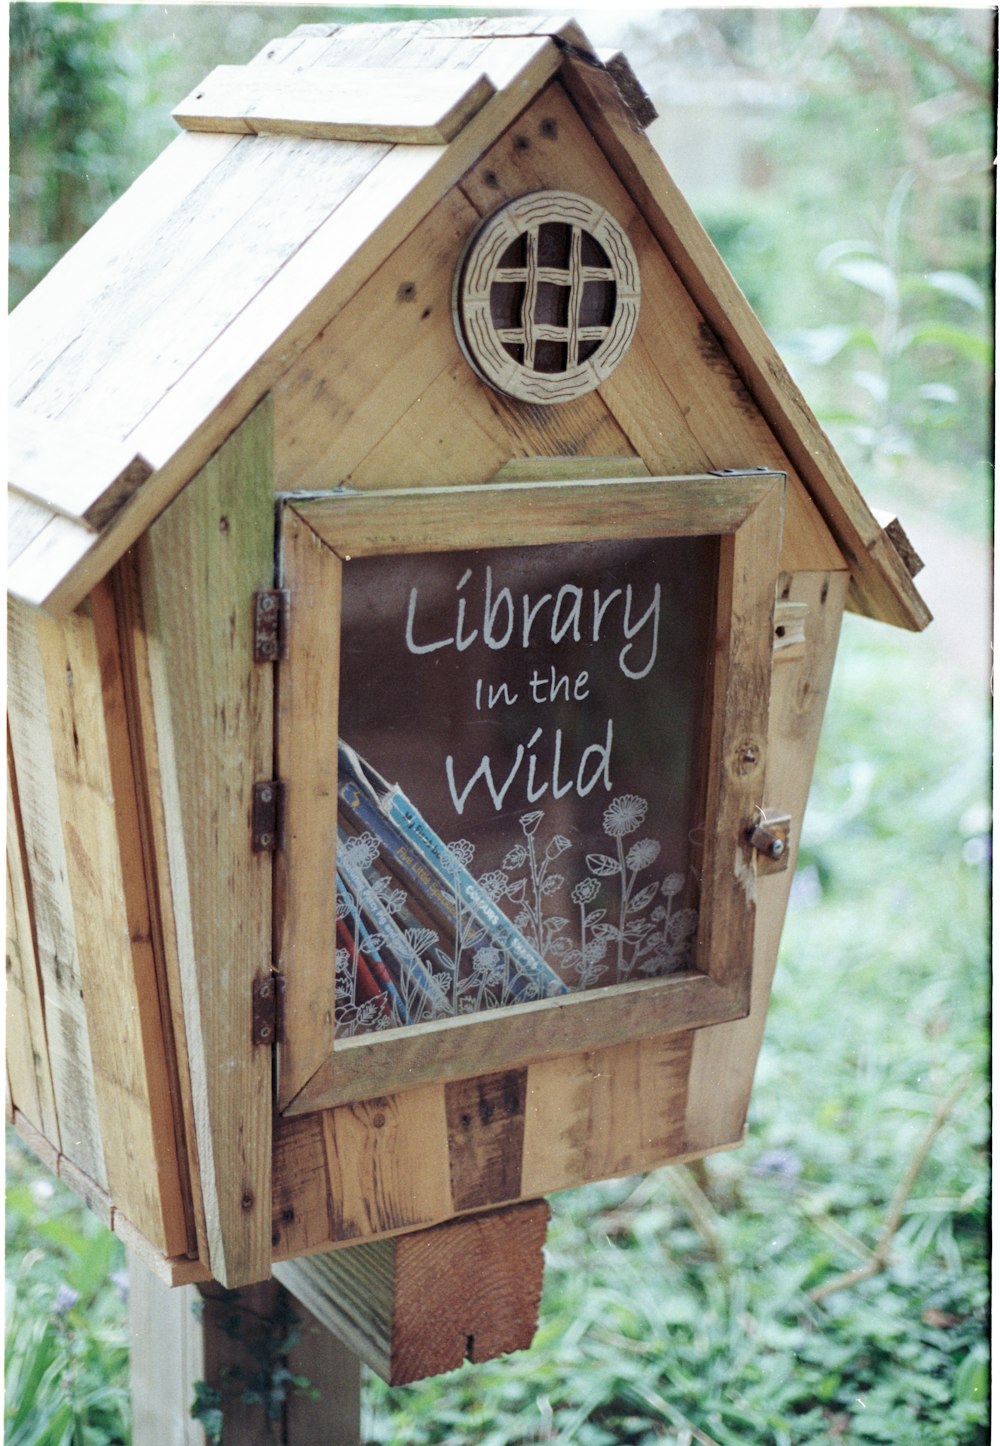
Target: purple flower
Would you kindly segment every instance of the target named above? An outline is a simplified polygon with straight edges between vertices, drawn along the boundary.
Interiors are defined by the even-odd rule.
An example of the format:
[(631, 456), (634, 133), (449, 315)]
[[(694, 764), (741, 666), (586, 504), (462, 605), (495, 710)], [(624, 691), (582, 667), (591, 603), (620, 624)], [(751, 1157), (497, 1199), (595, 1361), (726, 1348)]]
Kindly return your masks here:
[(65, 1283), (61, 1283), (57, 1290), (54, 1305), (55, 1314), (61, 1318), (65, 1318), (78, 1302), (80, 1298), (77, 1291)]

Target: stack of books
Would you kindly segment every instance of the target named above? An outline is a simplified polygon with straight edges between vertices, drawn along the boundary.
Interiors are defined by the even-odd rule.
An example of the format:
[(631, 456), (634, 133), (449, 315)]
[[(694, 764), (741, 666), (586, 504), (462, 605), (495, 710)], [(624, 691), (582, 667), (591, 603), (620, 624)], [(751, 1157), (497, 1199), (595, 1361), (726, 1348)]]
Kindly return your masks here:
[(388, 782), (342, 740), (338, 747), (336, 1033), (338, 1037), (442, 1019), (568, 993), (568, 987), (467, 870), (464, 844), (445, 844), (397, 785)]

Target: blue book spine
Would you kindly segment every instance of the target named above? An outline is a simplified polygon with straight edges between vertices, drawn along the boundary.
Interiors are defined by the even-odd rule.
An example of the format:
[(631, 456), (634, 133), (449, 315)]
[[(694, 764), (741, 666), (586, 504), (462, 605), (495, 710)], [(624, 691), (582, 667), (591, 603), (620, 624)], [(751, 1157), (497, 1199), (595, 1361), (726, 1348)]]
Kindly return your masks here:
[[(478, 925), (508, 956), (521, 977), (512, 981), (509, 992), (515, 999), (552, 997), (570, 992), (566, 985), (438, 837), (398, 787), (392, 786), (367, 766), (351, 748), (340, 743), (340, 797), (391, 851), (393, 855), (457, 924), (454, 899), (449, 895), (452, 888)], [(393, 837), (392, 826), (402, 834), (402, 839)]]
[[(417, 1023), (423, 1018), (439, 1017), (447, 997), (442, 986), (432, 979), (410, 946), (389, 912), (385, 909), (361, 872), (345, 857), (337, 864), (351, 896), (385, 942), (385, 947), (397, 960), (409, 983), (413, 985), (417, 1000), (412, 999), (400, 977), (399, 986), (407, 996), (401, 1001), (404, 1022)], [(414, 1003), (419, 1003), (422, 1007), (414, 1008)]]
[[(464, 904), (497, 944), (504, 948), (523, 978), (533, 985), (540, 999), (570, 992), (565, 984), (429, 827), (406, 797), (396, 788), (388, 797), (389, 816), (412, 842), (414, 849), (428, 860), (430, 865), (453, 884)], [(515, 979), (512, 989), (513, 994), (524, 996)]]
[(397, 1023), (405, 1024), (410, 1022), (403, 1001), (381, 949), (374, 941), (362, 915), (363, 904), (338, 868), (337, 875), (337, 892), (351, 902), (354, 908), (353, 926), (357, 931), (357, 943), (362, 955), (372, 967), (373, 979), (381, 985), (390, 998)]

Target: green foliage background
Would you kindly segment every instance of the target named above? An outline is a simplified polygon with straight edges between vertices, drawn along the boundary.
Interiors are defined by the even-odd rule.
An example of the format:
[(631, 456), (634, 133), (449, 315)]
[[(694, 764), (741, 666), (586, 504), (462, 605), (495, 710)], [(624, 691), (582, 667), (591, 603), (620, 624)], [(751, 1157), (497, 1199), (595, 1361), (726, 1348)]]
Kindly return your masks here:
[[(682, 129), (723, 123), (702, 102), (729, 96), (728, 121), (740, 138), (740, 181), (713, 189), (709, 175), (691, 199), (873, 504), (898, 512), (931, 564), (925, 577), (939, 621), (919, 638), (847, 617), (744, 1148), (699, 1164), (570, 1192), (554, 1200), (541, 1328), (532, 1351), (401, 1390), (368, 1383), (365, 1435), (384, 1446), (519, 1446), (542, 1441), (585, 1446), (689, 1446), (986, 1445), (987, 1425), (989, 762), (987, 575), (991, 516), (992, 28), (985, 14), (921, 7), (837, 11), (682, 11), (638, 16), (575, 9), (598, 43), (620, 44), (660, 103), (665, 158)], [(173, 135), (169, 107), (219, 62), (237, 63), (305, 19), (398, 18), (427, 9), (13, 4), (11, 20), (11, 299), (16, 302)], [(6, 1439), (10, 1446), (109, 1446), (129, 1440), (121, 1247), (11, 1141), (8, 1152)]]

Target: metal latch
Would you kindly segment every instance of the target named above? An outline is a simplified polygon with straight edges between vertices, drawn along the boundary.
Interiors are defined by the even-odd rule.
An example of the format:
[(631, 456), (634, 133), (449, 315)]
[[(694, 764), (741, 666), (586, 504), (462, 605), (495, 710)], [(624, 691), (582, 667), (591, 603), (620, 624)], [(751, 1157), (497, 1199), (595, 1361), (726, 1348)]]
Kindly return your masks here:
[(758, 861), (758, 873), (784, 871), (789, 864), (790, 838), (792, 820), (790, 814), (760, 810), (754, 823), (748, 831), (749, 844), (762, 856)]
[(252, 836), (252, 848), (254, 852), (272, 852), (282, 848), (286, 796), (287, 790), (285, 782), (277, 780), (260, 781), (253, 785), (251, 822)]
[(252, 1043), (269, 1046), (283, 1041), (283, 1004), (285, 981), (280, 974), (274, 973), (254, 979), (252, 990)]
[(273, 589), (256, 592), (253, 596), (253, 658), (256, 663), (278, 662), (288, 657), (288, 622), (290, 606), (290, 593), (288, 589)]

